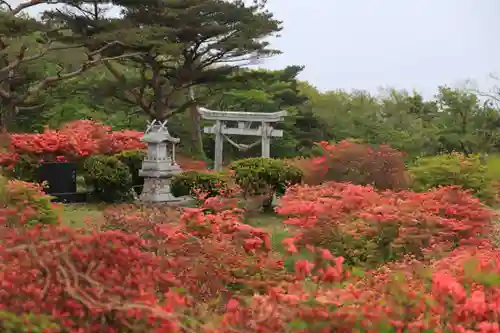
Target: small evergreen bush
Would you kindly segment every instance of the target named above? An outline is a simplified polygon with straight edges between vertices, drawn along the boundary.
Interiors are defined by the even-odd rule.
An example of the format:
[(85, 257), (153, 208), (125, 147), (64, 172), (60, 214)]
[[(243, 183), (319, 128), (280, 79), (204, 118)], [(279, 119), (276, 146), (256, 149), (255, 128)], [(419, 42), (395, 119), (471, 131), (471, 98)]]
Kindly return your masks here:
[(234, 177), (236, 184), (242, 189), (244, 196), (263, 195), (269, 194), (271, 197), (275, 194), (283, 194), (288, 186), (300, 183), (302, 181), (303, 173), (299, 168), (289, 164), (282, 160), (266, 158), (248, 158), (233, 162), (229, 167), (233, 172)]
[(15, 164), (12, 169), (7, 169), (5, 173), (7, 175), (11, 178), (22, 180), (28, 182), (35, 182), (38, 180), (37, 173), (38, 169), (40, 166), (40, 161), (29, 155), (20, 155), (17, 160)]
[(492, 186), (492, 181), (488, 174), (487, 166), (483, 163), (478, 155), (468, 156), (458, 153), (418, 158), (409, 169), (412, 183), (411, 184), (413, 190), (419, 192), (423, 192), (435, 187), (455, 185), (467, 190), (471, 190), (476, 196), (489, 203), (494, 197), (494, 192)]
[(106, 202), (114, 202), (127, 200), (131, 198), (132, 178), (131, 172), (128, 167), (116, 157), (113, 156), (97, 155), (88, 158), (85, 162), (84, 166), (85, 172), (85, 179), (88, 186), (93, 188), (96, 199)]
[(187, 171), (175, 176), (173, 179), (171, 189), (173, 195), (177, 197), (190, 195), (192, 196), (196, 195), (196, 190), (207, 195), (207, 197), (214, 197), (220, 195), (223, 191), (227, 189), (227, 182), (223, 174), (197, 171)]
[(144, 181), (143, 177), (139, 177), (139, 172), (142, 167), (142, 163), (146, 154), (146, 152), (142, 150), (133, 150), (129, 151), (125, 151), (115, 155), (116, 159), (117, 158), (129, 168), (132, 177), (132, 181), (134, 186), (139, 185), (143, 185)]

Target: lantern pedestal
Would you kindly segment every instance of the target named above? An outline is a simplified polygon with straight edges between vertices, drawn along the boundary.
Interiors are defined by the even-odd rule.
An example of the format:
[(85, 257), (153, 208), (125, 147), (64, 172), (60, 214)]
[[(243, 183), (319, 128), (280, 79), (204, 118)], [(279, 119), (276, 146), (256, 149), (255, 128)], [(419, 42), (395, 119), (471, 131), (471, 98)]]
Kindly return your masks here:
[(144, 202), (157, 203), (179, 203), (185, 201), (185, 198), (173, 196), (171, 192), (171, 183), (173, 176), (183, 171), (175, 161), (175, 146), (180, 140), (171, 136), (166, 127), (166, 122), (152, 121), (149, 125), (144, 136), (141, 141), (146, 142), (148, 146), (148, 152), (142, 164), (142, 168), (139, 172), (140, 176), (144, 177), (144, 185), (139, 199)]

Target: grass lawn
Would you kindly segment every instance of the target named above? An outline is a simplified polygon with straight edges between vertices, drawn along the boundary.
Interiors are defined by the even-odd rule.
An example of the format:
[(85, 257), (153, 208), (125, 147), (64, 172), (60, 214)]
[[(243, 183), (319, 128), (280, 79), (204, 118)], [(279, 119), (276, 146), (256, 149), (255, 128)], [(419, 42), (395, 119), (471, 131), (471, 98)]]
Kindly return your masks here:
[(86, 226), (85, 223), (90, 220), (90, 221), (97, 222), (103, 218), (101, 211), (98, 205), (82, 204), (63, 204), (61, 211), (61, 216), (63, 223), (77, 228)]
[[(276, 252), (285, 253), (285, 250), (282, 241), (290, 235), (289, 228), (283, 224), (283, 217), (273, 214), (261, 214), (247, 219), (246, 223), (253, 226), (262, 228), (267, 231), (268, 231), (271, 236), (271, 240), (272, 250)], [(295, 261), (302, 259), (312, 260), (312, 256), (310, 252), (303, 250), (302, 251), (294, 255), (287, 256), (284, 263), (285, 268), (290, 271), (294, 270)]]
[(261, 228), (265, 230), (270, 233), (271, 237), (271, 242), (274, 250), (280, 252), (284, 250), (284, 249), (281, 243), (289, 234), (288, 229), (282, 222), (283, 218), (274, 214), (269, 213), (267, 214), (263, 214), (246, 219), (246, 223), (252, 226)]

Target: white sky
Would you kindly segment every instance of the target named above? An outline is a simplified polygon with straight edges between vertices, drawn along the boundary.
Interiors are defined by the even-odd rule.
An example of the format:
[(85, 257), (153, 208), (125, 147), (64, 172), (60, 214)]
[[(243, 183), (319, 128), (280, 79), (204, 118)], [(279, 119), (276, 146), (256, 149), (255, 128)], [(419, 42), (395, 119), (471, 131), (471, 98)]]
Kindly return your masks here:
[[(306, 65), (301, 78), (323, 90), (336, 89), (363, 89), (375, 92), (381, 87), (393, 87), (401, 89), (416, 89), (430, 97), (440, 84), (457, 85), (469, 80), (474, 80), (483, 91), (496, 83), (488, 78), (490, 73), (500, 73), (500, 43), (498, 39), (500, 31), (500, 0), (298, 0), (268, 0), (269, 7), (284, 24), (282, 37), (273, 41), (273, 47), (280, 49), (285, 54), (266, 61), (263, 66), (269, 68), (282, 68), (288, 65)], [(10, 0), (11, 5), (21, 0)]]

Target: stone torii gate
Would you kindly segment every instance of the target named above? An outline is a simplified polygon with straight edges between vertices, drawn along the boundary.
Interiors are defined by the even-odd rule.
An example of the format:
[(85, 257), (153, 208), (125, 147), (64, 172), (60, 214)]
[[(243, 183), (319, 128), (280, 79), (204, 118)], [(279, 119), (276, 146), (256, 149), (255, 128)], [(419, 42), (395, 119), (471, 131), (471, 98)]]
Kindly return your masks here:
[[(274, 129), (271, 124), (279, 121), (283, 121), (285, 116), (287, 115), (287, 111), (282, 111), (271, 113), (245, 112), (221, 111), (210, 110), (205, 108), (199, 107), (199, 113), (203, 119), (208, 120), (215, 121), (215, 125), (204, 128), (204, 133), (211, 134), (215, 134), (215, 157), (214, 170), (218, 171), (221, 170), (223, 161), (223, 145), (224, 139), (241, 151), (245, 151), (261, 143), (261, 157), (270, 158), (270, 143), (272, 137), (283, 137), (283, 131)], [(260, 136), (261, 138), (250, 145), (239, 144), (230, 139), (227, 135), (254, 136)], [(237, 127), (228, 126), (228, 122), (237, 122)], [(251, 128), (252, 123), (260, 123), (259, 128)]]

